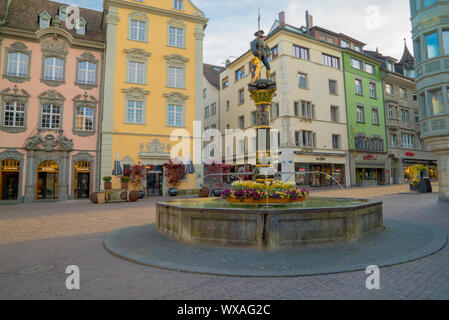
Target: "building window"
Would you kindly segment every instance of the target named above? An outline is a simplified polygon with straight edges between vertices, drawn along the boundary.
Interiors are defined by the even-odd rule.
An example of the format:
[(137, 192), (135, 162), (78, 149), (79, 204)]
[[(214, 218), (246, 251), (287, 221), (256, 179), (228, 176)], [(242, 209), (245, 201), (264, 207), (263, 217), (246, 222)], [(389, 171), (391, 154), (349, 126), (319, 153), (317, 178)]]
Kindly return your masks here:
[(39, 26), (41, 29), (50, 27), (51, 17), (51, 15), (46, 11), (45, 11), (40, 14), (39, 15)]
[(442, 33), (443, 46), (444, 52), (445, 55), (449, 55), (449, 30), (443, 30)]
[(369, 63), (364, 63), (364, 71), (371, 74), (375, 75), (375, 69), (374, 65), (368, 64)]
[(143, 124), (144, 122), (144, 103), (141, 101), (128, 100), (127, 105), (127, 113), (126, 111), (127, 116), (126, 121), (127, 123), (136, 124)]
[(407, 94), (406, 89), (402, 88), (399, 88), (400, 98), (400, 99), (405, 100), (407, 99)]
[(437, 32), (435, 32), (425, 36), (426, 46), (427, 58), (429, 59), (440, 56), (439, 55), (439, 49), (438, 36)]
[(215, 116), (217, 111), (216, 108), (217, 110), (216, 106), (216, 103), (212, 103), (211, 108), (211, 116)]
[(409, 122), (409, 111), (404, 109), (401, 109), (401, 120), (404, 122)]
[(236, 81), (237, 81), (243, 78), (244, 76), (245, 78), (245, 71), (244, 66), (242, 67), (235, 72), (235, 77)]
[(426, 101), (425, 94), (421, 94), (420, 96), (419, 94), (419, 105), (421, 112), (422, 116), (425, 117), (427, 116), (427, 106)]
[(94, 112), (92, 108), (86, 107), (78, 107), (77, 106), (76, 111), (75, 130), (86, 131), (91, 131), (93, 130), (94, 118)]
[(355, 45), (354, 47), (355, 51), (360, 52), (362, 52), (362, 48), (359, 46)]
[(133, 61), (128, 61), (128, 77), (127, 81), (131, 83), (135, 83), (144, 84), (145, 82), (145, 63), (141, 63)]
[(339, 112), (339, 107), (333, 106), (331, 106), (331, 121), (334, 122), (339, 122), (339, 117), (340, 119)]
[(357, 121), (363, 123), (365, 122), (365, 118), (364, 107), (362, 106), (357, 106)]
[(204, 110), (204, 119), (208, 119), (210, 115), (209, 114), (209, 106), (206, 106)]
[(76, 34), (81, 35), (85, 35), (86, 31), (86, 20), (85, 22), (84, 18), (81, 18), (76, 21), (76, 25), (75, 30), (76, 28)]
[(23, 77), (27, 77), (29, 74), (29, 55), (17, 52), (13, 52), (8, 54), (7, 75), (10, 76)]
[(298, 73), (298, 82), (299, 88), (307, 89), (308, 87), (307, 75), (303, 73)]
[(408, 149), (413, 149), (414, 147), (414, 136), (410, 134), (402, 134), (402, 147)]
[(394, 106), (390, 105), (388, 108), (388, 115), (389, 119), (396, 119), (395, 108)]
[(370, 97), (375, 99), (376, 97), (377, 99), (377, 93), (376, 84), (372, 83), (371, 82), (369, 86), (370, 88)]
[(391, 134), (390, 137), (390, 143), (391, 147), (396, 147), (397, 145), (397, 135), (395, 134)]
[(175, 127), (183, 127), (184, 125), (184, 107), (180, 105), (168, 105), (168, 126)]
[(222, 81), (222, 88), (224, 89), (228, 87), (229, 87), (229, 77), (225, 77)]
[(244, 119), (245, 117), (244, 116), (240, 116), (238, 119), (238, 128), (240, 129), (244, 129), (245, 127), (245, 119)]
[(391, 84), (387, 83), (385, 85), (385, 91), (386, 95), (391, 96), (393, 96), (393, 86)]
[(44, 63), (44, 79), (46, 80), (59, 81), (63, 81), (64, 79), (64, 60), (54, 57), (48, 57), (50, 58), (45, 58)]
[(351, 59), (351, 66), (356, 69), (361, 70), (362, 62), (359, 60), (352, 58)]
[(329, 80), (329, 93), (335, 95), (339, 94), (338, 93), (337, 88), (337, 81), (335, 80)]
[(379, 119), (379, 113), (377, 108), (372, 108), (372, 124), (374, 125), (378, 125), (380, 124)]
[(271, 60), (272, 60), (276, 59), (279, 55), (279, 49), (277, 45), (273, 47), (270, 51), (270, 56)]
[(350, 43), (344, 40), (341, 40), (341, 46), (344, 48), (348, 48), (350, 47)]
[(59, 19), (60, 21), (64, 21), (65, 22), (68, 16), (68, 11), (66, 6), (59, 8)]
[(301, 131), (295, 131), (295, 146), (299, 147), (300, 145), (301, 147)]
[(395, 70), (394, 64), (391, 61), (387, 60), (386, 62), (387, 70), (390, 72), (394, 72)]
[(238, 93), (238, 97), (239, 105), (243, 104), (245, 100), (244, 97), (244, 89), (240, 89)]
[(440, 89), (436, 89), (434, 90), (428, 91), (428, 95), (430, 100), (429, 103), (430, 103), (430, 107), (431, 115), (435, 115), (443, 113), (444, 109), (444, 103), (443, 99), (442, 90)]
[(60, 129), (61, 113), (61, 107), (51, 104), (47, 105), (43, 105), (42, 107), (41, 120), (41, 128), (46, 129)]
[(293, 56), (296, 58), (304, 60), (309, 60), (309, 49), (305, 48), (295, 45), (293, 45)]
[(324, 65), (338, 69), (340, 68), (339, 63), (339, 58), (331, 56), (326, 54), (322, 54), (322, 62)]
[(177, 88), (184, 88), (184, 68), (174, 67), (169, 67), (168, 70), (168, 87)]
[(414, 114), (414, 119), (415, 123), (419, 123), (419, 112), (415, 111)]
[(184, 5), (183, 0), (174, 0), (173, 3), (173, 8), (177, 10), (184, 10)]
[(142, 42), (146, 41), (146, 22), (133, 19), (131, 19), (130, 24), (130, 38), (131, 40), (142, 41)]
[(229, 111), (230, 109), (230, 102), (228, 99), (226, 102), (226, 111)]
[(8, 127), (24, 127), (25, 125), (25, 104), (21, 102), (15, 101), (8, 101), (4, 102), (4, 118), (3, 126)]
[(314, 133), (311, 131), (302, 131), (302, 144), (304, 147), (313, 148), (315, 147), (316, 143), (315, 144), (316, 137), (315, 133)]
[(171, 27), (170, 25), (169, 30), (169, 45), (172, 46), (182, 48), (184, 47), (184, 30), (183, 28)]
[(78, 77), (77, 81), (80, 83), (89, 84), (95, 84), (96, 82), (96, 64), (87, 61), (83, 61), (78, 64)]
[(363, 91), (362, 80), (356, 79), (355, 80), (355, 93), (358, 95), (363, 95)]
[(332, 135), (332, 143), (333, 149), (341, 149), (341, 136), (339, 135)]
[(314, 107), (311, 102), (305, 101), (301, 101), (301, 116), (304, 118), (310, 119), (314, 119), (315, 117)]

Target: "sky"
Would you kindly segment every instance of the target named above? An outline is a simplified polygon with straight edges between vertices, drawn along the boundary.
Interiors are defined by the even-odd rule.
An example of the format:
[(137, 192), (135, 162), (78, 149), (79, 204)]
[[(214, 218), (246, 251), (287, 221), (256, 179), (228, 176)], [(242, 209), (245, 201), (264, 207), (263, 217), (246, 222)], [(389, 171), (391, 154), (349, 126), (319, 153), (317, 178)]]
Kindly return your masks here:
[[(410, 52), (413, 52), (411, 36), (410, 9), (408, 0), (246, 0), (193, 0), (194, 4), (204, 11), (209, 21), (204, 42), (204, 62), (223, 66), (226, 59), (234, 60), (249, 49), (249, 43), (257, 29), (258, 8), (260, 8), (262, 29), (268, 32), (281, 10), (286, 12), (286, 23), (299, 27), (305, 25), (305, 11), (308, 10), (313, 17), (314, 25), (326, 28), (338, 33), (342, 33), (366, 43), (365, 50), (374, 50), (378, 47), (381, 54), (401, 59), (403, 51), (405, 37)], [(102, 0), (58, 0), (65, 3), (98, 10), (102, 10)]]

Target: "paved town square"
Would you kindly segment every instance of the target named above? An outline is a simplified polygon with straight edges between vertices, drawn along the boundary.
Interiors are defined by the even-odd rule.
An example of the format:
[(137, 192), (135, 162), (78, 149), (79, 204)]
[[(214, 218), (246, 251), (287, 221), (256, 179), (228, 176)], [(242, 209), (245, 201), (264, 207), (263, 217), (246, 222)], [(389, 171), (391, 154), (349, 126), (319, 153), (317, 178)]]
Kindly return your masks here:
[[(158, 198), (133, 203), (94, 205), (87, 201), (71, 201), (63, 203), (39, 203), (5, 206), (0, 207), (0, 299), (189, 299), (403, 299), (449, 299), (449, 249), (447, 245), (438, 253), (416, 261), (380, 269), (380, 290), (367, 290), (365, 284), (367, 276), (364, 271), (316, 276), (277, 278), (255, 278), (212, 276), (170, 271), (136, 264), (114, 257), (103, 248), (103, 241), (114, 231), (121, 228), (155, 223), (155, 203), (164, 199)], [(449, 203), (438, 202), (438, 190), (431, 194), (411, 194), (406, 185), (390, 187), (363, 188), (314, 192), (312, 196), (341, 197), (348, 191), (353, 198), (372, 198), (382, 200), (384, 204), (384, 218), (412, 222), (437, 228), (449, 233)], [(67, 276), (65, 270), (68, 265), (79, 266), (81, 279), (80, 290), (67, 290), (65, 283)]]

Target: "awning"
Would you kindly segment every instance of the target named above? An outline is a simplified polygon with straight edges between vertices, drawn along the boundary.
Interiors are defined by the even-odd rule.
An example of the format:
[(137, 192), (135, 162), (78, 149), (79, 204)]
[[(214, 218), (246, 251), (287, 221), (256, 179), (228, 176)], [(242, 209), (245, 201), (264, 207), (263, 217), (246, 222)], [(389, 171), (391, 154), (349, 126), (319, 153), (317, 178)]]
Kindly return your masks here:
[(404, 164), (411, 164), (411, 165), (415, 164), (432, 165), (437, 165), (437, 161), (435, 160), (430, 160), (412, 159), (402, 159)]

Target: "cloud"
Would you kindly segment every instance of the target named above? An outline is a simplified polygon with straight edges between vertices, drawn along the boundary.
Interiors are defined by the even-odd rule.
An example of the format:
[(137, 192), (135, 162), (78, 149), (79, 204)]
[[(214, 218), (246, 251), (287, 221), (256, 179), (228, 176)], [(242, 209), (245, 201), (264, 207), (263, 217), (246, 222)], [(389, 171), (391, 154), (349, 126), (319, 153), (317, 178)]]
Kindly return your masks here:
[[(260, 8), (262, 19), (261, 24), (263, 29), (268, 31), (277, 17), (280, 11), (285, 11), (287, 23), (296, 26), (301, 26), (305, 24), (305, 9), (313, 15), (315, 24), (336, 32), (340, 32), (357, 39), (367, 44), (366, 49), (374, 50), (379, 47), (380, 52), (386, 55), (401, 58), (403, 51), (403, 39), (406, 38), (410, 50), (412, 50), (409, 0), (264, 0), (192, 0), (204, 12), (209, 20), (204, 43), (204, 62), (221, 65), (227, 58), (240, 56), (249, 49), (249, 44), (257, 27), (258, 8)], [(63, 2), (93, 9), (102, 10), (102, 0), (61, 0)]]

